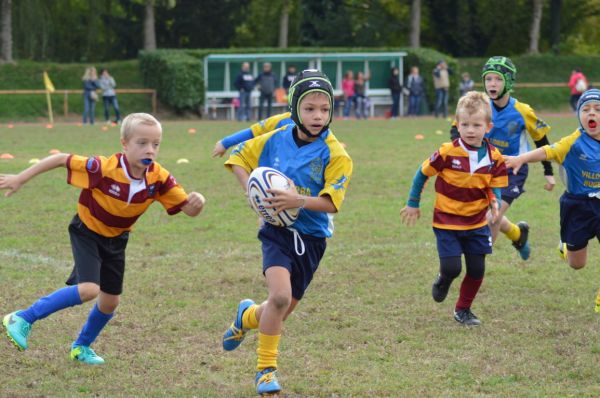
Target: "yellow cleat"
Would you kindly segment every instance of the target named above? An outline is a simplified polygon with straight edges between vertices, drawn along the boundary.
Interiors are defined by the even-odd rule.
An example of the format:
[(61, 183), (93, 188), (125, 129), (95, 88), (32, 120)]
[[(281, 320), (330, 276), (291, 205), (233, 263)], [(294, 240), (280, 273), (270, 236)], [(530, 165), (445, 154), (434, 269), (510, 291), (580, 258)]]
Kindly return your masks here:
[(567, 261), (567, 246), (565, 242), (559, 241), (558, 247), (557, 248), (560, 256), (562, 260)]

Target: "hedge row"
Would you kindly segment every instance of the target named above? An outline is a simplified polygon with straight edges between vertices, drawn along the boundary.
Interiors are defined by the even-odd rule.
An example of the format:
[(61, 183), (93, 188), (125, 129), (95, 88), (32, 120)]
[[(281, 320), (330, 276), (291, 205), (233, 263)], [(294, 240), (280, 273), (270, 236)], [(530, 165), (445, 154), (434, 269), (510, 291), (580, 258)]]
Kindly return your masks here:
[[(82, 90), (82, 77), (85, 70), (90, 64), (79, 63), (65, 64), (24, 61), (19, 61), (14, 64), (0, 64), (0, 90), (44, 89), (42, 77), (43, 71), (47, 71), (56, 89), (63, 89)], [(44, 120), (48, 117), (45, 95), (1, 95), (0, 100), (0, 121), (27, 121)], [(144, 86), (139, 70), (139, 62), (135, 60), (107, 62), (95, 65), (98, 70), (105, 67), (114, 77), (119, 88), (143, 88)], [(126, 94), (118, 97), (122, 111), (126, 113), (137, 111), (151, 111), (151, 101), (149, 96), (137, 94)], [(68, 98), (69, 118), (83, 113), (83, 101), (81, 95), (70, 95)], [(53, 94), (52, 99), (55, 117), (60, 119), (63, 115), (63, 95)], [(97, 117), (102, 115), (102, 105), (98, 104), (96, 113)]]

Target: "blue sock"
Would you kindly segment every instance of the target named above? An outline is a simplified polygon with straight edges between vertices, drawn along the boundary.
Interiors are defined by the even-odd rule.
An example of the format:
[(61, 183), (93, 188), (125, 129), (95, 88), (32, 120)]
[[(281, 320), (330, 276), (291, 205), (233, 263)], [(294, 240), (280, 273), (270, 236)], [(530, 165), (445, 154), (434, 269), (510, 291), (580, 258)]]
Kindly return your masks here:
[(114, 313), (109, 314), (105, 314), (100, 311), (96, 303), (90, 312), (89, 316), (80, 333), (77, 339), (73, 344), (73, 346), (90, 346), (95, 340), (101, 331), (113, 316)]
[(58, 290), (45, 297), (39, 299), (27, 309), (16, 313), (21, 317), (31, 324), (48, 316), (53, 313), (66, 308), (82, 304), (82, 302), (78, 292), (78, 287), (76, 286), (69, 286)]

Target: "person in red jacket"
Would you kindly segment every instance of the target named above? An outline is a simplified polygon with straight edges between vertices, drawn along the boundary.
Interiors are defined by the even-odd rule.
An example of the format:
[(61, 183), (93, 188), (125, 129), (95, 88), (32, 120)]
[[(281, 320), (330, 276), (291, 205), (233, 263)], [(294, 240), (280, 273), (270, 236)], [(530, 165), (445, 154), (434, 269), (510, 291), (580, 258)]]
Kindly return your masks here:
[(573, 110), (576, 110), (579, 99), (583, 93), (587, 90), (589, 85), (586, 77), (582, 72), (580, 68), (574, 68), (570, 77), (568, 85), (571, 91), (570, 104)]

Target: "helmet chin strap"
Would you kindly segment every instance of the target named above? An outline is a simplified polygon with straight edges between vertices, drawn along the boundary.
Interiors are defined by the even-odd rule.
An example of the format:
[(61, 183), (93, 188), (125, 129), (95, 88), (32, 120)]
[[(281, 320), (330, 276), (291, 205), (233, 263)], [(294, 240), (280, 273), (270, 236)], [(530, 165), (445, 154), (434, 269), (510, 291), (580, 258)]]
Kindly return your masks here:
[(327, 126), (325, 127), (317, 134), (316, 135), (311, 133), (303, 124), (301, 124), (298, 126), (303, 133), (312, 138), (317, 138), (321, 136), (327, 129), (328, 128)]

